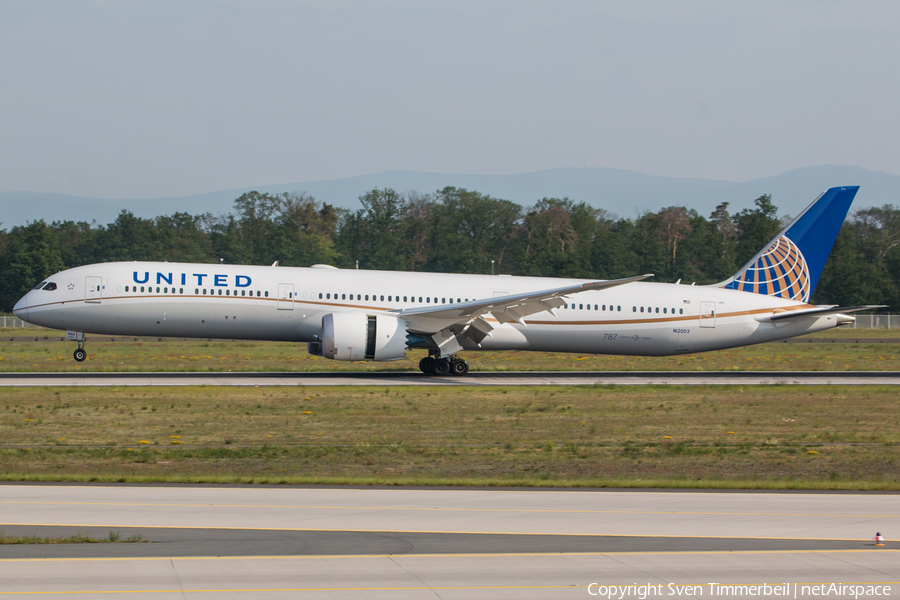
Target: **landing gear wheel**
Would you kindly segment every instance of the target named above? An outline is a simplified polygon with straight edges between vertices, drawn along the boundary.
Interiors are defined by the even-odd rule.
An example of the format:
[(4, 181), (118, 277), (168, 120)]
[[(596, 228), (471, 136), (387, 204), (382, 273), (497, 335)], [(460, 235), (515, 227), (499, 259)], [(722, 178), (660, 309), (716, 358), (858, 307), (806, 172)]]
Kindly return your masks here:
[(446, 375), (450, 373), (451, 365), (450, 361), (446, 359), (439, 359), (435, 360), (432, 369), (433, 374), (441, 376)]
[(426, 374), (433, 374), (433, 370), (436, 360), (430, 356), (426, 356), (419, 361), (419, 367), (422, 372)]
[(452, 375), (462, 376), (467, 374), (469, 370), (469, 367), (467, 362), (461, 359), (453, 359), (450, 364), (450, 371)]
[(85, 350), (80, 348), (74, 351), (73, 355), (74, 359), (78, 362), (83, 362), (86, 358), (87, 355)]

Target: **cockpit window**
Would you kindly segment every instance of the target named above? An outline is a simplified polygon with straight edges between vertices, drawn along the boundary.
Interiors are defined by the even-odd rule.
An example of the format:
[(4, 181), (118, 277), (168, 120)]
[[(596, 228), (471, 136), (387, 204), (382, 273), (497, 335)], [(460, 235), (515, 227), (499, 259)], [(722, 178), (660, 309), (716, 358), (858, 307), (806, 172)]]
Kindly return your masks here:
[(57, 289), (57, 284), (53, 282), (49, 282), (43, 289), (45, 291), (52, 291)]
[(45, 281), (43, 281), (37, 285), (33, 288), (33, 290), (37, 290), (42, 288), (47, 282)]

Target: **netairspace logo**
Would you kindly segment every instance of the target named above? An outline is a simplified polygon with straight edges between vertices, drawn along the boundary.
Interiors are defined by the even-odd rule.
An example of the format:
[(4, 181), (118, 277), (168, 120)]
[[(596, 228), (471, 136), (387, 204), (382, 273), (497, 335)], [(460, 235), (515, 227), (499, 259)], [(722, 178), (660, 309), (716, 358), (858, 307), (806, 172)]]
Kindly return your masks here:
[(845, 584), (841, 583), (807, 584), (792, 583), (772, 584), (742, 584), (732, 585), (713, 582), (703, 585), (652, 584), (606, 585), (591, 583), (588, 587), (588, 595), (620, 600), (627, 598), (635, 598), (642, 600), (653, 597), (672, 596), (683, 596), (720, 598), (741, 596), (754, 597), (792, 598), (811, 597), (831, 597), (854, 598), (880, 596), (888, 596), (891, 592), (891, 586), (880, 584)]

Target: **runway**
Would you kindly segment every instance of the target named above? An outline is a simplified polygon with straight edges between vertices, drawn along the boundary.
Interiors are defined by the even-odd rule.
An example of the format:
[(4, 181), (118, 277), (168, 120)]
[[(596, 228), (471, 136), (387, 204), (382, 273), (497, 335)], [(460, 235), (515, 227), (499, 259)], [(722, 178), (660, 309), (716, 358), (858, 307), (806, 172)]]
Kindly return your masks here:
[(433, 376), (410, 372), (306, 373), (263, 372), (247, 373), (25, 373), (0, 373), (0, 387), (91, 386), (187, 386), (195, 385), (247, 387), (308, 386), (406, 386), (410, 385), (435, 386), (603, 385), (756, 385), (779, 384), (804, 385), (900, 385), (900, 371), (814, 371), (718, 372), (678, 371), (656, 372), (641, 371), (595, 372), (509, 372), (471, 372), (465, 377)]
[[(96, 595), (147, 598), (232, 598), (259, 597), (386, 598), (588, 598), (590, 585), (661, 585), (662, 596), (719, 597), (709, 582), (731, 585), (854, 582), (891, 587), (888, 597), (900, 590), (900, 547), (891, 542), (879, 548), (869, 539), (878, 531), (898, 531), (900, 503), (896, 494), (670, 492), (383, 488), (340, 488), (260, 486), (0, 485), (0, 527), (6, 535), (68, 535), (75, 530), (104, 537), (113, 529), (125, 536), (139, 532), (147, 542), (126, 544), (0, 546), (0, 597)], [(703, 586), (702, 594), (669, 594), (669, 584)]]

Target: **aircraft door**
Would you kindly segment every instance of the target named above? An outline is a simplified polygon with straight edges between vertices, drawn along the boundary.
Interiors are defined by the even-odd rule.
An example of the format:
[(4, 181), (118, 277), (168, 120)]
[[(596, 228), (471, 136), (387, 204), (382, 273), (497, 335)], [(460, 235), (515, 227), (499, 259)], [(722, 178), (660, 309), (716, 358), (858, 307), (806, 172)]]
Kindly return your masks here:
[(100, 303), (102, 299), (102, 277), (90, 276), (85, 279), (85, 303)]
[(277, 308), (279, 310), (292, 310), (294, 301), (293, 294), (293, 284), (282, 283), (278, 285)]
[(716, 324), (716, 306), (715, 302), (700, 301), (700, 315), (699, 326), (702, 328), (715, 328)]

